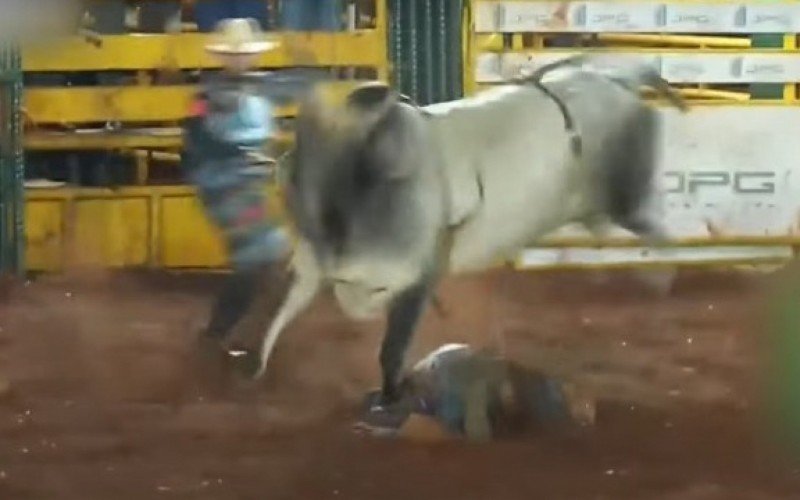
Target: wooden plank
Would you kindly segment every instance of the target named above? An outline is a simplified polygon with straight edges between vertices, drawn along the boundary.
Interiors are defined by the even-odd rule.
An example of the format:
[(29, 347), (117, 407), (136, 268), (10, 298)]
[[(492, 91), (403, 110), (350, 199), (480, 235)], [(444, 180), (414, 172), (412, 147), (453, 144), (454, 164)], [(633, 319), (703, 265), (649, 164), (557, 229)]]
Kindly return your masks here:
[(26, 150), (96, 150), (146, 148), (163, 149), (170, 149), (179, 148), (182, 143), (180, 132), (175, 131), (161, 135), (132, 132), (63, 133), (39, 132), (26, 133), (24, 139)]
[[(69, 38), (56, 43), (29, 44), (22, 48), (23, 71), (53, 72), (58, 71), (89, 71), (217, 68), (222, 67), (219, 62), (203, 49), (213, 35), (192, 33), (179, 34), (115, 35), (101, 37), (102, 46), (97, 48), (78, 37)], [(367, 66), (383, 68), (386, 64), (385, 43), (375, 29), (362, 31), (330, 33), (314, 32), (307, 33), (289, 32), (271, 35), (281, 43), (278, 49), (265, 53), (258, 62), (258, 67), (267, 68), (305, 66)]]
[[(24, 103), (27, 116), (34, 124), (63, 124), (117, 121), (125, 123), (171, 121), (181, 120), (185, 117), (196, 86), (187, 85), (165, 86), (147, 86), (132, 85), (122, 86), (31, 88), (26, 89)], [(351, 80), (349, 81), (334, 81), (321, 84), (323, 94), (333, 98), (342, 96), (360, 82)], [(283, 118), (296, 116), (297, 108), (293, 104), (276, 108), (274, 116)]]
[[(181, 131), (164, 128), (162, 133), (146, 133), (134, 131), (78, 133), (29, 132), (25, 134), (25, 146), (26, 150), (51, 151), (82, 150), (144, 149), (179, 149), (182, 145)], [(274, 138), (281, 147), (288, 145), (293, 139), (293, 135), (287, 132), (281, 132)]]

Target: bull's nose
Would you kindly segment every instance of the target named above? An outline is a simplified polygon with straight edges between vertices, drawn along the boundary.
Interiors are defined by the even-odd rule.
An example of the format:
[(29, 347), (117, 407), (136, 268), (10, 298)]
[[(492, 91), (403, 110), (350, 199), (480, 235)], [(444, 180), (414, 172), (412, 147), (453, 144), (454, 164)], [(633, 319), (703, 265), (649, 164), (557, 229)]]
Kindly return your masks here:
[(363, 288), (367, 293), (372, 294), (376, 294), (385, 293), (388, 291), (388, 287), (384, 286), (370, 287), (365, 287), (363, 284), (356, 281), (342, 278), (333, 278), (332, 281), (334, 285), (339, 285), (351, 287), (356, 287)]

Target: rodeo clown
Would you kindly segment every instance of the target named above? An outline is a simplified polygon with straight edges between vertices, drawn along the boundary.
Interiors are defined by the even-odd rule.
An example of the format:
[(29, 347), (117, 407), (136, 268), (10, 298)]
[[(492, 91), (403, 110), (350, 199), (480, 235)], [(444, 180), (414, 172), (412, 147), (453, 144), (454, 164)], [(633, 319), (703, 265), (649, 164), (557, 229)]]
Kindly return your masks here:
[(274, 49), (278, 44), (263, 38), (257, 23), (250, 19), (228, 19), (220, 22), (215, 42), (208, 45), (205, 49), (222, 63), (223, 71), (204, 82), (184, 123), (184, 142), (183, 169), (188, 180), (195, 185), (207, 215), (221, 231), (227, 245), (232, 271), (213, 305), (209, 322), (200, 337), (201, 344), (218, 346), (226, 351), (232, 348), (229, 343), (234, 327), (254, 308), (253, 303), (267, 295), (276, 303), (285, 291), (290, 243), (288, 235), (267, 213), (265, 188), (269, 177), (269, 161), (265, 149), (275, 127), (266, 81), (263, 76), (248, 72), (264, 52)]

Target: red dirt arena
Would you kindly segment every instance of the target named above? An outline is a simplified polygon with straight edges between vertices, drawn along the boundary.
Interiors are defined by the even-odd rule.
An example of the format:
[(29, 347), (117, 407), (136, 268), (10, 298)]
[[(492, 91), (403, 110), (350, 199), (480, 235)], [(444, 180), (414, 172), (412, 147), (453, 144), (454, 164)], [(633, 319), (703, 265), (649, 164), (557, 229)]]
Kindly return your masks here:
[(377, 351), (382, 325), (346, 321), (327, 296), (322, 298), (285, 333), (264, 381), (249, 385), (234, 378), (225, 385), (211, 383), (224, 378), (195, 354), (193, 339), (203, 320), (218, 277), (197, 275), (73, 273), (6, 287), (0, 301), (0, 499), (414, 499), (753, 499), (800, 498), (800, 473), (765, 459), (755, 430), (759, 321), (763, 277), (731, 273), (681, 273), (670, 298), (652, 295), (628, 273), (500, 273), (446, 283), (441, 293), (445, 316), (430, 309), (408, 361), (447, 341), (500, 346), (509, 357), (588, 385), (597, 399), (596, 423), (584, 433), (567, 437), (534, 435), (483, 445), (378, 440), (351, 432), (362, 396), (378, 382)]

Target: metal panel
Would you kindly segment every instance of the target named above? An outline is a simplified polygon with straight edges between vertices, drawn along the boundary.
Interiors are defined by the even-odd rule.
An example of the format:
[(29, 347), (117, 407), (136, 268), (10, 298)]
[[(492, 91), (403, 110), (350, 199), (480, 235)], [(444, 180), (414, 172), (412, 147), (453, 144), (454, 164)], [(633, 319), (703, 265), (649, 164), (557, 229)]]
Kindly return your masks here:
[(26, 266), (29, 270), (54, 271), (60, 268), (64, 245), (63, 236), (63, 224), (64, 200), (39, 199), (29, 200), (26, 204), (26, 215), (28, 222), (25, 226), (26, 254)]
[(667, 33), (777, 33), (800, 32), (800, 5), (796, 2), (693, 2), (677, 1), (671, 2), (601, 1), (568, 2), (535, 0), (523, 1), (480, 1), (475, 11), (475, 29), (477, 33), (500, 32), (504, 33), (525, 32), (562, 32), (585, 33), (621, 32), (638, 33), (654, 32)]
[[(736, 84), (759, 83), (792, 83), (800, 81), (800, 53), (759, 51), (717, 53), (698, 51), (675, 51), (661, 50), (645, 51), (637, 50), (631, 51), (593, 51), (605, 57), (598, 58), (596, 65), (613, 66), (617, 64), (627, 64), (628, 59), (642, 59), (657, 68), (665, 79), (672, 83), (717, 83)], [(542, 65), (578, 54), (574, 51), (548, 51), (525, 53), (508, 53), (504, 54), (482, 53), (477, 56), (475, 75), (476, 82), (481, 83), (499, 82), (515, 75), (522, 69), (533, 69)]]
[(730, 83), (738, 80), (737, 73), (741, 73), (742, 57), (736, 55), (702, 54), (667, 54), (662, 57), (660, 71), (662, 76), (671, 83), (701, 83), (718, 82)]
[(771, 2), (748, 5), (746, 11), (745, 22), (743, 28), (744, 31), (754, 33), (786, 33), (797, 32), (800, 28), (800, 6), (795, 3)]
[[(227, 257), (223, 240), (205, 215), (193, 189), (186, 186), (163, 186), (159, 187), (127, 187), (114, 190), (98, 188), (51, 188), (31, 189), (25, 194), (29, 216), (26, 229), (28, 269), (36, 271), (57, 271), (69, 266), (90, 264), (105, 267), (218, 268), (227, 266)], [(269, 194), (268, 208), (280, 220), (284, 220), (282, 197), (274, 185), (264, 185)]]
[(573, 22), (576, 18), (576, 11), (582, 6), (578, 3), (562, 2), (501, 2), (496, 8), (494, 14), (497, 31), (508, 32), (549, 32), (572, 31)]
[(199, 201), (194, 196), (167, 196), (162, 198), (161, 209), (161, 219), (152, 223), (159, 225), (159, 233), (161, 237), (157, 247), (160, 265), (170, 268), (193, 267), (197, 268), (208, 267), (223, 267), (226, 263), (226, 253), (223, 241), (217, 230), (208, 220)]
[(151, 195), (145, 191), (120, 191), (112, 194), (105, 190), (94, 190), (94, 195), (89, 195), (85, 192), (60, 189), (32, 189), (28, 195), (29, 221), (26, 228), (28, 266), (30, 270), (59, 270), (66, 266), (82, 266), (125, 267), (146, 265), (151, 262), (152, 250), (149, 244), (149, 235), (153, 217)]
[(766, 247), (762, 246), (716, 246), (714, 247), (653, 249), (645, 248), (608, 248), (596, 249), (588, 248), (532, 249), (524, 251), (516, 263), (517, 267), (523, 269), (550, 268), (622, 267), (652, 265), (727, 265), (769, 261), (774, 262), (786, 261), (793, 258), (794, 254), (791, 246)]
[(585, 27), (586, 31), (605, 32), (644, 32), (655, 29), (658, 12), (660, 8), (657, 4), (637, 3), (633, 4), (614, 2), (587, 2), (585, 13)]
[[(518, 264), (536, 267), (546, 266), (607, 265), (668, 263), (695, 264), (715, 262), (720, 263), (783, 259), (792, 257), (792, 249), (800, 244), (800, 168), (796, 160), (800, 155), (800, 143), (784, 139), (800, 133), (800, 117), (795, 106), (764, 106), (755, 107), (699, 106), (684, 116), (669, 108), (662, 109), (664, 121), (659, 150), (660, 195), (653, 208), (666, 226), (667, 233), (685, 247), (658, 250), (635, 248), (612, 248), (635, 245), (635, 239), (626, 231), (616, 228), (609, 231), (603, 249), (587, 247), (599, 242), (578, 226), (564, 228), (549, 236), (546, 245), (522, 255)], [(781, 123), (781, 134), (774, 134), (775, 123)]]
[(745, 9), (734, 3), (693, 3), (682, 2), (663, 5), (664, 9), (662, 30), (671, 33), (725, 33), (739, 30), (744, 23), (745, 15)]
[[(800, 117), (795, 106), (775, 106), (741, 107), (726, 106), (722, 107), (695, 107), (690, 114), (682, 115), (671, 109), (664, 109), (664, 124), (659, 154), (664, 193), (664, 219), (671, 231), (681, 237), (718, 235), (723, 236), (799, 236), (798, 215), (800, 211), (800, 172), (797, 161), (800, 156), (800, 142), (785, 139), (800, 134)], [(780, 124), (780, 133), (776, 133), (776, 124)]]

